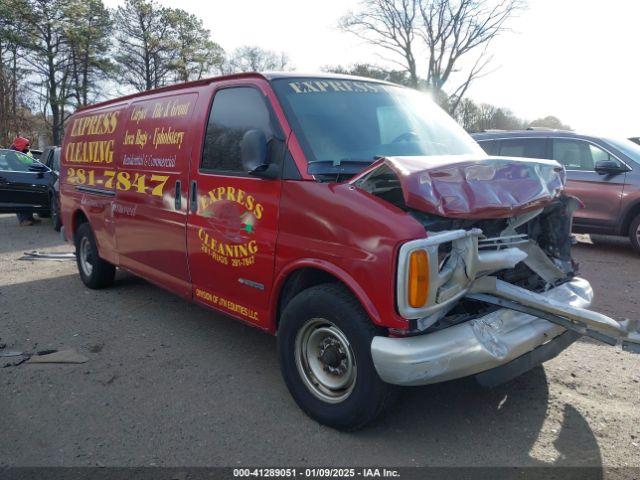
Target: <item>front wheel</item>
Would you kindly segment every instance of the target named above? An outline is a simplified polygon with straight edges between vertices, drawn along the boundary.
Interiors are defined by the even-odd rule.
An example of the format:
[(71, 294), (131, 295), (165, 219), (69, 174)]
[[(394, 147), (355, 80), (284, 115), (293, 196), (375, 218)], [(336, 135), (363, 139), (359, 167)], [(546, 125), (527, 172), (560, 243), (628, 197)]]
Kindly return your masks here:
[(76, 258), (79, 274), (84, 284), (91, 289), (99, 289), (109, 286), (113, 283), (115, 276), (115, 266), (112, 264), (100, 258), (95, 238), (89, 223), (83, 223), (78, 228), (75, 235), (76, 254)]
[(347, 289), (337, 284), (324, 284), (307, 289), (296, 296), (284, 309), (278, 333), (278, 350), (282, 374), (290, 392), (301, 409), (320, 423), (342, 430), (355, 430), (366, 425), (387, 409), (396, 396), (397, 388), (383, 382), (376, 372), (371, 356), (371, 343), (374, 336), (382, 334), (371, 322), (359, 303)]
[(629, 236), (632, 246), (637, 253), (640, 253), (640, 214), (638, 214), (631, 223), (629, 231)]

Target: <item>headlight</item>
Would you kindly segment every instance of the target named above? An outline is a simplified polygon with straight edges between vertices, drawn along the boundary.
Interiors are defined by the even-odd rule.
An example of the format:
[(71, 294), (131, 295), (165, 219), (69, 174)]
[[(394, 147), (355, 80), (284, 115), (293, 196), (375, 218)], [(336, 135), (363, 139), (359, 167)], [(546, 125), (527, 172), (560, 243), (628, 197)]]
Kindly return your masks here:
[(424, 250), (414, 250), (409, 257), (408, 288), (407, 294), (409, 305), (414, 308), (419, 308), (424, 306), (427, 300), (429, 291), (429, 261), (427, 252)]
[[(397, 287), (396, 295), (398, 311), (406, 319), (422, 319), (451, 305), (465, 294), (473, 277), (468, 276), (467, 267), (472, 267), (477, 253), (477, 238), (482, 233), (478, 230), (457, 230), (431, 234), (428, 238), (411, 241), (402, 245), (399, 253)], [(455, 253), (448, 256), (448, 252)]]

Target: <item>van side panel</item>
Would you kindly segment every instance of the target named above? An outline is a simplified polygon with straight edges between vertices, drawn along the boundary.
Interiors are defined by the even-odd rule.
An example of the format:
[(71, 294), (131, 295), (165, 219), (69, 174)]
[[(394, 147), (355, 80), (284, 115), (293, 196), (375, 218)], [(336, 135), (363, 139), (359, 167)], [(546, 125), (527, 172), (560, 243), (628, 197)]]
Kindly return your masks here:
[(61, 154), (60, 190), (62, 218), (68, 240), (73, 240), (73, 216), (80, 209), (91, 223), (101, 255), (110, 262), (117, 263), (115, 232), (111, 209), (115, 195), (116, 186), (114, 181), (116, 173), (115, 160), (118, 150), (127, 104), (115, 104), (98, 110), (89, 109), (72, 116), (68, 123)]
[(115, 180), (116, 197), (113, 207), (113, 216), (116, 227), (116, 240), (121, 266), (185, 297), (191, 297), (191, 285), (186, 253), (186, 224), (189, 163), (194, 146), (192, 117), (198, 103), (198, 92), (191, 90), (179, 91), (145, 97), (131, 103), (123, 120), (124, 127), (119, 154), (116, 159), (117, 173)]

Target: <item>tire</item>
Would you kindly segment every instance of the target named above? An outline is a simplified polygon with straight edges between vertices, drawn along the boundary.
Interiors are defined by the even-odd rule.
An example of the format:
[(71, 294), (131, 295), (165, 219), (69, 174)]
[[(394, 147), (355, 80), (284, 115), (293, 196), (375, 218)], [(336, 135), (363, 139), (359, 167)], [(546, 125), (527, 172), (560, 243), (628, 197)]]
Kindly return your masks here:
[(337, 284), (322, 284), (302, 291), (287, 304), (282, 314), (277, 337), (280, 366), (284, 380), (295, 401), (306, 414), (320, 423), (340, 430), (353, 431), (363, 427), (384, 412), (393, 402), (397, 396), (398, 388), (383, 382), (376, 372), (371, 355), (371, 343), (374, 336), (383, 334), (382, 330), (374, 326), (360, 304), (346, 288)]
[(631, 223), (629, 230), (629, 237), (633, 248), (636, 252), (640, 254), (640, 214), (635, 217)]
[(51, 195), (51, 215), (52, 223), (54, 230), (58, 232), (61, 230), (62, 224), (60, 213), (60, 207), (58, 198), (56, 194)]
[(108, 262), (102, 259), (99, 255), (95, 238), (89, 223), (83, 223), (78, 228), (75, 235), (76, 255), (76, 260), (80, 276), (84, 284), (91, 289), (98, 289), (107, 287), (113, 284), (115, 276), (115, 266)]

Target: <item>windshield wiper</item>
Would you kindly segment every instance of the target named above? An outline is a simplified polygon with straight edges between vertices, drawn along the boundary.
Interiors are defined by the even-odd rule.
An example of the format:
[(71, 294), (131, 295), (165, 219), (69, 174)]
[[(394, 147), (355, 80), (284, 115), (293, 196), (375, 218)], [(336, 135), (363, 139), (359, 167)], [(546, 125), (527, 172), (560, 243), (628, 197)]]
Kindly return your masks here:
[(321, 164), (323, 165), (340, 166), (344, 164), (350, 164), (361, 165), (365, 164), (367, 165), (372, 163), (378, 157), (373, 157), (370, 159), (357, 159), (349, 158), (330, 160), (319, 160), (309, 161), (307, 165)]
[(339, 181), (342, 176), (350, 177), (359, 173), (366, 167), (370, 165), (380, 157), (373, 157), (369, 159), (348, 158), (333, 160), (321, 160), (309, 161), (307, 167), (307, 172), (312, 175), (319, 175)]

